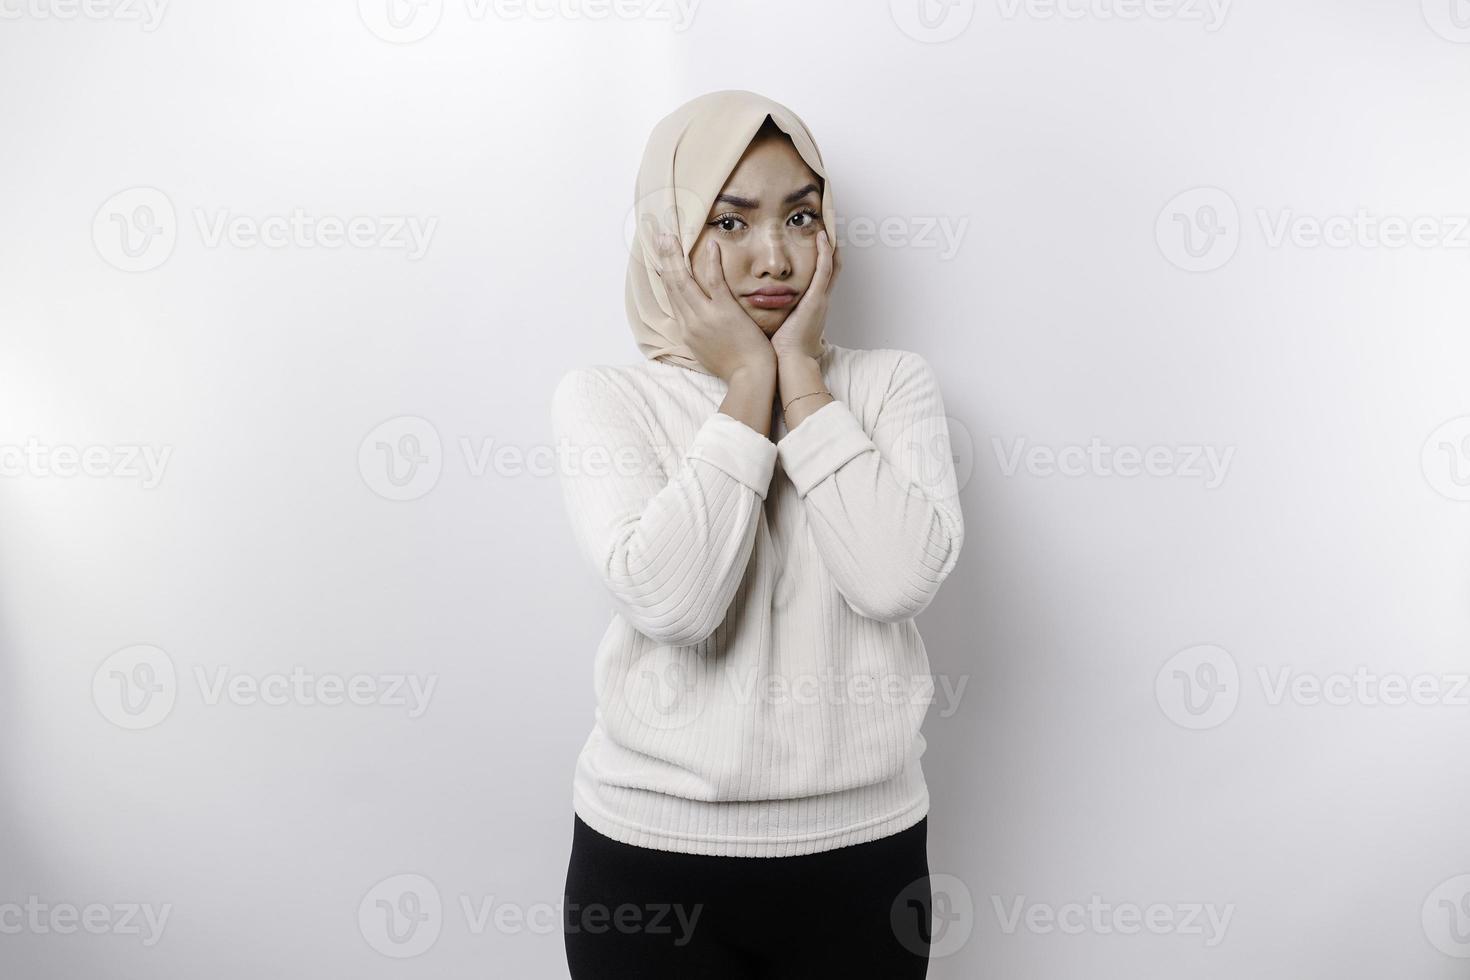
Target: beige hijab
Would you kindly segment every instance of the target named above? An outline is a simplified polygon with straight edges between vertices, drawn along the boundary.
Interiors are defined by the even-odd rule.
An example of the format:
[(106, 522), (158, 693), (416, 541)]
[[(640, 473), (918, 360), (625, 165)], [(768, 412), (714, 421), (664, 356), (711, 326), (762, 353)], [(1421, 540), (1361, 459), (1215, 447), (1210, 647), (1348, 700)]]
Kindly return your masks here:
[(626, 312), (637, 343), (644, 356), (709, 374), (684, 343), (669, 298), (656, 271), (656, 235), (667, 231), (677, 236), (687, 261), (717, 195), (768, 115), (787, 134), (804, 162), (823, 179), (821, 211), (833, 247), (834, 276), (842, 265), (833, 230), (836, 221), (831, 185), (815, 141), (803, 121), (787, 107), (747, 90), (724, 90), (704, 94), (682, 105), (655, 125), (646, 146), (635, 185), (635, 231), (626, 278)]

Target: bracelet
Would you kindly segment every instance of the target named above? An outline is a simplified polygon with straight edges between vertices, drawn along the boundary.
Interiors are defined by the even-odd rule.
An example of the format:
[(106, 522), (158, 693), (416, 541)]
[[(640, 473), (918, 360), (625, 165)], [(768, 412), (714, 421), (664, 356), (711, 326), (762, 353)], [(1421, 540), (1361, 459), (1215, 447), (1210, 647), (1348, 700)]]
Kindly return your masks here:
[(813, 395), (820, 395), (825, 394), (830, 396), (831, 392), (824, 390), (820, 390), (800, 395), (794, 398), (783, 407), (783, 414), (789, 410), (789, 405), (802, 398), (809, 397)]

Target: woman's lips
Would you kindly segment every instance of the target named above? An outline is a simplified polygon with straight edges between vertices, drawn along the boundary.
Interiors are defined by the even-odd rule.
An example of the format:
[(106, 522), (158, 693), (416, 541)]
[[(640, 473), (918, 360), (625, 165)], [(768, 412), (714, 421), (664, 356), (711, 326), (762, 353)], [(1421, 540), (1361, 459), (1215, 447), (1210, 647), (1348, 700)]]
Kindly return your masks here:
[(784, 308), (794, 303), (797, 298), (797, 294), (793, 292), (755, 292), (746, 296), (752, 305), (764, 309), (777, 309)]

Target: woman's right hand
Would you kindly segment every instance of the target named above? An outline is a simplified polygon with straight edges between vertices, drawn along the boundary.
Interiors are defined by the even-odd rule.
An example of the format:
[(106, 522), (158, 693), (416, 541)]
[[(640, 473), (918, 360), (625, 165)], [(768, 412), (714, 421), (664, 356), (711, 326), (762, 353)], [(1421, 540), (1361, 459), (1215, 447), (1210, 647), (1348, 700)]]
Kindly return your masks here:
[(658, 273), (673, 306), (685, 343), (698, 361), (712, 373), (729, 383), (738, 370), (747, 369), (762, 376), (776, 371), (776, 353), (768, 337), (740, 306), (725, 281), (717, 243), (712, 238), (694, 259), (693, 273), (672, 234), (664, 233), (656, 240), (659, 262)]

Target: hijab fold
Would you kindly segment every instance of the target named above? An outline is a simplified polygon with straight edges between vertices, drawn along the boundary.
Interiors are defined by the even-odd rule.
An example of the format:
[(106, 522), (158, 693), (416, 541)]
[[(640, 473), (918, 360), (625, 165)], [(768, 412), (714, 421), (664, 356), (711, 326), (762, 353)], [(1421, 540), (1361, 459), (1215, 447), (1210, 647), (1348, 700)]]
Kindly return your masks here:
[(832, 191), (818, 147), (804, 122), (786, 106), (744, 89), (710, 92), (684, 104), (656, 124), (647, 142), (635, 185), (634, 232), (626, 278), (626, 312), (637, 344), (643, 356), (710, 374), (684, 343), (678, 321), (656, 268), (658, 235), (667, 231), (677, 238), (686, 261), (724, 184), (768, 116), (789, 137), (801, 158), (822, 180), (821, 218), (832, 243), (834, 264), (838, 261)]

